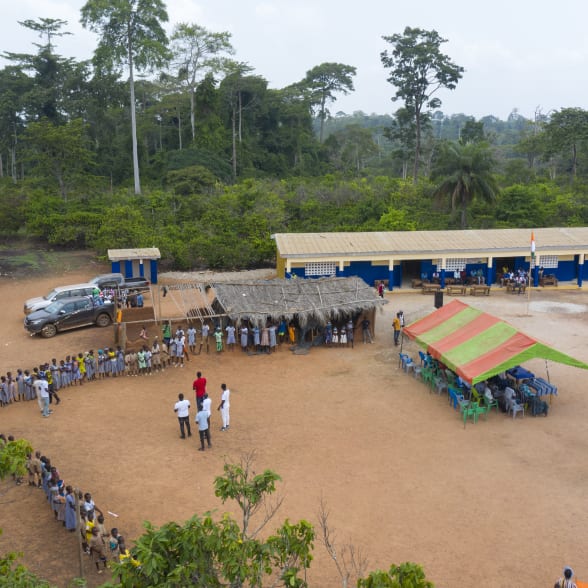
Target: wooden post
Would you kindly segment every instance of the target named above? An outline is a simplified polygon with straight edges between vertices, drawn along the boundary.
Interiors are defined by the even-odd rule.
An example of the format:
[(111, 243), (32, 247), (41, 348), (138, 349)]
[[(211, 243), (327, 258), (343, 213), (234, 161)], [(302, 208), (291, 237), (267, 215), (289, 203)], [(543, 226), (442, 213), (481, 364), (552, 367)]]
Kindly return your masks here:
[(81, 527), (80, 506), (78, 497), (79, 493), (79, 489), (74, 487), (74, 504), (76, 520), (76, 531), (78, 539), (79, 563), (79, 574), (80, 578), (85, 578), (84, 571), (84, 553), (82, 545)]

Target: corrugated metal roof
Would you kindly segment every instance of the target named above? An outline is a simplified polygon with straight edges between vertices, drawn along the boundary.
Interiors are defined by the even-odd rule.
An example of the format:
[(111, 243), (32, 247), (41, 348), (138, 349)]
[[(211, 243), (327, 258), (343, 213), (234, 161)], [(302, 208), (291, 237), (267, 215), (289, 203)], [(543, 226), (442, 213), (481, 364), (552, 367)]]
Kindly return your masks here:
[(588, 251), (588, 227), (572, 227), (566, 228), (514, 229), (386, 232), (296, 233), (281, 233), (274, 235), (279, 256), (285, 258), (320, 256), (366, 257), (372, 255), (397, 257), (403, 254), (431, 254), (437, 256), (442, 252), (450, 254), (471, 253), (498, 255), (520, 255), (530, 251), (531, 232), (534, 232), (537, 252), (562, 251), (573, 253)]
[(108, 249), (108, 257), (110, 261), (117, 261), (139, 259), (144, 259), (149, 260), (162, 258), (158, 248), (134, 248), (130, 249)]

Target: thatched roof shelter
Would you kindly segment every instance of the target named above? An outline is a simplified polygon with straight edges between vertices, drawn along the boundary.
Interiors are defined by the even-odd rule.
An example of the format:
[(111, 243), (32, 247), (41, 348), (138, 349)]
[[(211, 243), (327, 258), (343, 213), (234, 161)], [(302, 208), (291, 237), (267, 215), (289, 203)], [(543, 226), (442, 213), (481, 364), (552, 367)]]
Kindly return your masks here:
[(219, 305), (230, 319), (237, 323), (245, 319), (259, 326), (265, 325), (269, 316), (275, 322), (283, 317), (288, 321), (296, 319), (301, 327), (325, 323), (329, 320), (341, 320), (365, 312), (373, 311), (388, 302), (378, 296), (374, 289), (357, 277), (343, 278), (299, 279), (222, 283), (213, 284), (216, 299), (214, 306)]

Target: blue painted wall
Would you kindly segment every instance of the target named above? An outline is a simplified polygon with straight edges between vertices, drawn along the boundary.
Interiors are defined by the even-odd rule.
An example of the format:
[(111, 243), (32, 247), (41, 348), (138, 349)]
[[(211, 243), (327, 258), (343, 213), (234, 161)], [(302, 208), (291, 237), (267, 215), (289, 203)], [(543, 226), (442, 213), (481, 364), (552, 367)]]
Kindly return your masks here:
[[(373, 265), (368, 261), (353, 262), (342, 271), (337, 270), (336, 277), (344, 277), (357, 276), (363, 279), (368, 285), (373, 285), (376, 280), (390, 280), (390, 273), (387, 265)], [(560, 261), (557, 269), (547, 268), (544, 273), (555, 274), (558, 280), (567, 281), (576, 280), (578, 276), (577, 255), (575, 260)], [(437, 267), (432, 260), (421, 260), (419, 275), (425, 275), (429, 280)], [(509, 265), (515, 272), (520, 269), (529, 271), (529, 261), (523, 256), (513, 258)], [(486, 263), (466, 264), (467, 277), (471, 276), (472, 271), (482, 270), (482, 274), (487, 280), (489, 276), (488, 268)], [(394, 266), (392, 287), (400, 287), (402, 282), (402, 266), (399, 264)], [(286, 279), (294, 275), (301, 278), (305, 278), (305, 268), (293, 268), (291, 274), (286, 273)], [(497, 272), (503, 269), (496, 266), (496, 260), (494, 260), (491, 271), (491, 284), (494, 280)], [(155, 274), (151, 265), (151, 282), (156, 283), (157, 269), (155, 265)], [(588, 276), (588, 259), (586, 259), (583, 268), (583, 276)], [(112, 272), (119, 271), (115, 269), (115, 262), (112, 263)], [(317, 278), (325, 276), (312, 276)]]
[(430, 279), (432, 278), (432, 274), (436, 271), (436, 264), (433, 264), (432, 260), (422, 260), (421, 265), (421, 277), (426, 274), (426, 279)]
[(544, 273), (555, 273), (558, 280), (568, 281), (576, 279), (577, 275), (577, 262), (573, 260), (569, 260), (567, 261), (560, 261), (558, 264), (558, 268), (554, 271), (551, 269), (545, 270)]
[(113, 261), (111, 264), (111, 272), (114, 273), (121, 273), (120, 266), (120, 262), (118, 261)]
[[(376, 280), (389, 280), (389, 272), (388, 265), (376, 265), (372, 266), (371, 262), (367, 261), (361, 261), (359, 262), (352, 262), (341, 271), (337, 267), (336, 277), (349, 277), (356, 276), (361, 278), (369, 285), (373, 285)], [(306, 278), (305, 273), (305, 268), (301, 267), (299, 268), (293, 268), (290, 274), (286, 273), (286, 278), (290, 278), (293, 274), (301, 278)], [(393, 286), (399, 286), (401, 277), (400, 266), (395, 266), (393, 278), (394, 282)], [(311, 278), (317, 278), (325, 276), (311, 276)]]

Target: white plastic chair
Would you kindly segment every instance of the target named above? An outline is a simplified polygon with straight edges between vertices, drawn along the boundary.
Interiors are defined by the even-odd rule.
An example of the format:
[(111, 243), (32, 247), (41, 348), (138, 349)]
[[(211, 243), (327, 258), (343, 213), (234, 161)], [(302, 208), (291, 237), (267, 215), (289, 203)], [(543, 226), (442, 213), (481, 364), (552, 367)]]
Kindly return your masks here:
[(512, 413), (513, 419), (515, 418), (517, 413), (521, 412), (524, 419), (524, 405), (519, 403), (515, 401), (512, 401), (510, 405), (509, 409)]

